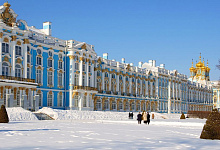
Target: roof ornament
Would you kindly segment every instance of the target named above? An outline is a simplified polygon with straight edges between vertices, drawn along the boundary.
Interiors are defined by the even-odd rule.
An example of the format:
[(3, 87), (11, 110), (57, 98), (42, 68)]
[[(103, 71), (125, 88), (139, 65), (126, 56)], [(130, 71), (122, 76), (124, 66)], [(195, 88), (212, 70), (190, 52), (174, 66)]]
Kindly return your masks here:
[(8, 7), (12, 6), (7, 2), (2, 5), (5, 7), (4, 13), (3, 11), (0, 15), (0, 19), (2, 19), (4, 23), (8, 25), (8, 26), (12, 26), (11, 27), (15, 25), (16, 19), (16, 17), (15, 19), (13, 15), (10, 11), (10, 8)]

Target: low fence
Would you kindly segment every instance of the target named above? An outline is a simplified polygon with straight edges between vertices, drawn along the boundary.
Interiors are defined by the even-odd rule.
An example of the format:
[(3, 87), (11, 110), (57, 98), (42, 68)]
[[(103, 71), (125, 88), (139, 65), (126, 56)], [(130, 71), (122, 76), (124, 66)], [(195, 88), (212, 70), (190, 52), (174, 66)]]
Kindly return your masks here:
[(187, 116), (187, 117), (192, 118), (201, 118), (199, 119), (207, 118), (211, 112), (212, 111), (188, 111)]

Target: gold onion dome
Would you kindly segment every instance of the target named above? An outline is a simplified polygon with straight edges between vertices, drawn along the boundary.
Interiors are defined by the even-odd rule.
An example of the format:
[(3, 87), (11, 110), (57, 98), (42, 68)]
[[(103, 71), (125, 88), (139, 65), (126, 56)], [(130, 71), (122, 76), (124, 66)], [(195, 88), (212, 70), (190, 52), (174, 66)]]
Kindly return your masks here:
[(3, 5), (6, 7), (10, 7), (11, 5), (7, 2), (6, 1)]
[(201, 68), (205, 66), (204, 65), (201, 61), (201, 53), (200, 54), (199, 60), (200, 58), (200, 60), (196, 65), (197, 68)]

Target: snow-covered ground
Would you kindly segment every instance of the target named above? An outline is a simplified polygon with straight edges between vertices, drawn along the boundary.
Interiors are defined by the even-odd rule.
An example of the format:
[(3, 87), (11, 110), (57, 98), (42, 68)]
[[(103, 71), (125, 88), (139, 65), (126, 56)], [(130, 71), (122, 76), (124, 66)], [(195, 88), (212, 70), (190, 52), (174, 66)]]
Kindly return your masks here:
[[(156, 119), (152, 119), (150, 125), (146, 125), (144, 124), (138, 125), (136, 119), (130, 120), (123, 116), (128, 116), (128, 113), (110, 112), (90, 112), (50, 110), (45, 108), (44, 112), (57, 114), (57, 120), (43, 121), (32, 120), (20, 121), (12, 121), (8, 124), (0, 124), (0, 149), (55, 149), (163, 149), (188, 149), (220, 149), (220, 141), (216, 140), (204, 140), (199, 138), (204, 124), (206, 120), (204, 119), (192, 119), (180, 120), (178, 115), (173, 115), (159, 114), (155, 113)], [(170, 119), (160, 119), (161, 115)], [(86, 116), (82, 117), (81, 115), (87, 115), (92, 115), (93, 117)], [(118, 117), (123, 118), (121, 121)], [(113, 117), (115, 113), (117, 117)], [(64, 116), (66, 112), (67, 116)], [(74, 115), (78, 117), (70, 116)], [(107, 117), (111, 115), (111, 118)]]

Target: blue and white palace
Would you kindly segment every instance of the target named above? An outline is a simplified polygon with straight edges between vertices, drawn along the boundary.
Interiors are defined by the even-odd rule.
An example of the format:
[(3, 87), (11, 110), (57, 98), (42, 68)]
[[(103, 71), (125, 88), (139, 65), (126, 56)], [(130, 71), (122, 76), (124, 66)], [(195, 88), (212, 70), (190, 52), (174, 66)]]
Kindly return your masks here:
[(8, 107), (21, 107), (36, 110), (42, 107), (50, 107), (60, 109), (89, 110), (122, 111), (153, 111), (167, 113), (175, 113), (186, 112), (189, 110), (206, 111), (210, 111), (213, 105), (212, 100), (212, 88), (209, 82), (209, 67), (204, 65), (200, 57), (195, 69), (192, 65), (190, 69), (191, 76), (188, 80), (187, 76), (180, 73), (176, 70), (166, 70), (164, 63), (157, 67), (155, 59), (145, 63), (139, 62), (139, 66), (135, 66), (131, 63), (126, 63), (124, 58), (119, 62), (108, 59), (108, 54), (104, 52), (103, 57), (97, 56), (93, 45), (73, 40), (62, 40), (51, 36), (51, 22), (43, 22), (43, 29), (37, 29), (32, 26), (28, 26), (27, 22), (23, 20), (17, 20), (17, 14), (10, 8), (10, 4), (6, 2), (3, 6), (0, 6), (0, 100), (0, 104), (4, 104)]

